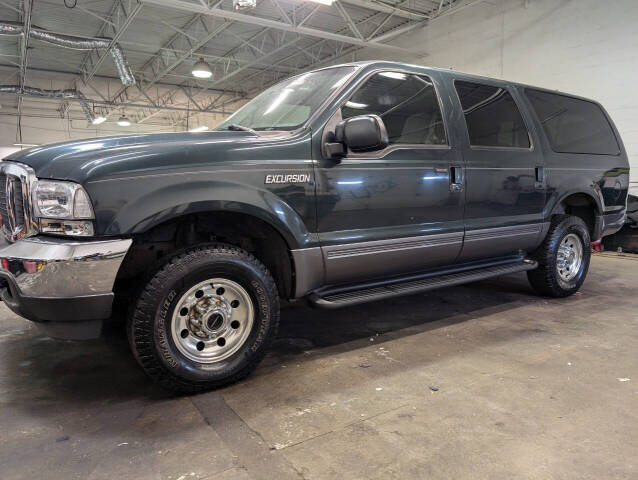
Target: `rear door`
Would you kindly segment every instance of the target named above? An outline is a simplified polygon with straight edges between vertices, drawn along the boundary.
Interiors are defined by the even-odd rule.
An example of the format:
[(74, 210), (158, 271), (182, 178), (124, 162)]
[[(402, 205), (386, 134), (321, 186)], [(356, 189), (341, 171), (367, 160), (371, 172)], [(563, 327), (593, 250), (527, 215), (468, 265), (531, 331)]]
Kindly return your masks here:
[(463, 135), (460, 139), (465, 163), (466, 190), (465, 205), (465, 239), (459, 261), (469, 261), (508, 255), (535, 248), (542, 233), (545, 192), (545, 176), (542, 151), (537, 147), (537, 137), (527, 112), (519, 107), (521, 102), (515, 89), (497, 81), (456, 79), (454, 83), (455, 97), (463, 114), (461, 118)]
[(318, 234), (325, 260), (326, 282), (332, 284), (357, 281), (418, 271), (454, 262), (461, 249), (463, 234), (463, 190), (451, 185), (450, 168), (461, 164), (461, 152), (451, 145), (446, 129), (436, 80), (430, 76), (395, 70), (382, 70), (366, 75), (328, 121), (327, 130), (343, 119), (365, 114), (378, 114), (385, 123), (391, 144), (381, 151), (357, 154), (350, 152), (340, 161), (325, 159), (318, 162), (316, 172)]

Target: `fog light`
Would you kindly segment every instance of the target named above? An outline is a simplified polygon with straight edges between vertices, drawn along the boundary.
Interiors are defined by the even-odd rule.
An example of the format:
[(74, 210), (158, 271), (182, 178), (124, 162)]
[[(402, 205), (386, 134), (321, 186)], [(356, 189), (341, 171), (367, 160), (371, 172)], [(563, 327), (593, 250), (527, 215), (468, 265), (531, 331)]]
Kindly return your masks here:
[(94, 235), (94, 229), (92, 221), (76, 220), (40, 219), (40, 232), (45, 233), (74, 236), (90, 236)]

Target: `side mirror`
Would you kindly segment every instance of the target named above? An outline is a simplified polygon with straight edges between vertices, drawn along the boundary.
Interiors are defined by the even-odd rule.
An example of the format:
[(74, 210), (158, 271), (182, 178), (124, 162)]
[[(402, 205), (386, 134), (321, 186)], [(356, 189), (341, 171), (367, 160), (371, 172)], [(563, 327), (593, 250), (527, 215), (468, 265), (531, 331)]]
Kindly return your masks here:
[(382, 119), (376, 115), (363, 115), (352, 117), (337, 124), (334, 131), (333, 143), (326, 144), (326, 150), (331, 157), (343, 157), (349, 148), (353, 152), (366, 152), (380, 150), (388, 146), (389, 142), (387, 131)]

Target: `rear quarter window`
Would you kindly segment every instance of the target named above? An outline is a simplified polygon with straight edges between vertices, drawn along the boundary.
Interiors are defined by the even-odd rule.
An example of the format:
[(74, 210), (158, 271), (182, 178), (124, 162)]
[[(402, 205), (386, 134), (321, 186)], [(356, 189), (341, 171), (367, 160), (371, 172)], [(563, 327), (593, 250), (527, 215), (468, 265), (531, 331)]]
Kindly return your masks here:
[(523, 148), (530, 149), (530, 137), (520, 112), (512, 96), (505, 88), (473, 82), (456, 80), (454, 84), (463, 110), (471, 147)]
[(560, 153), (571, 153), (615, 155), (620, 154), (620, 148), (610, 123), (601, 108), (593, 102), (553, 93), (530, 89), (526, 89), (525, 93), (535, 111), (553, 150)]

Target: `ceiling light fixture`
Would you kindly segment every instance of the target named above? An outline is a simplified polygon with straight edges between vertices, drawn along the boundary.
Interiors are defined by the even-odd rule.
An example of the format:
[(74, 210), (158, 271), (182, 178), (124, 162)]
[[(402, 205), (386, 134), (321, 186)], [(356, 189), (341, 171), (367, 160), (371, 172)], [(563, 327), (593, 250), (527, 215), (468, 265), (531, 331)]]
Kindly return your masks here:
[(13, 146), (20, 147), (34, 147), (39, 146), (39, 144), (25, 143), (14, 143)]
[(123, 127), (127, 127), (131, 125), (131, 123), (129, 119), (125, 116), (123, 115), (118, 119), (117, 124), (118, 125)]
[(192, 75), (198, 78), (209, 79), (213, 74), (211, 70), (209, 65), (205, 62), (203, 58), (199, 58), (201, 59), (196, 63), (194, 65), (192, 69)]
[(315, 3), (318, 3), (324, 5), (332, 5), (334, 0), (309, 0)]
[(190, 129), (189, 132), (193, 132), (193, 133), (197, 132), (201, 132), (205, 131), (209, 129), (209, 127), (205, 125), (201, 125), (203, 126), (200, 126)]
[(251, 9), (256, 7), (256, 0), (233, 0), (233, 9), (236, 10), (246, 10)]
[(99, 115), (95, 117), (92, 122), (93, 125), (98, 125), (106, 121), (106, 117), (102, 115)]

